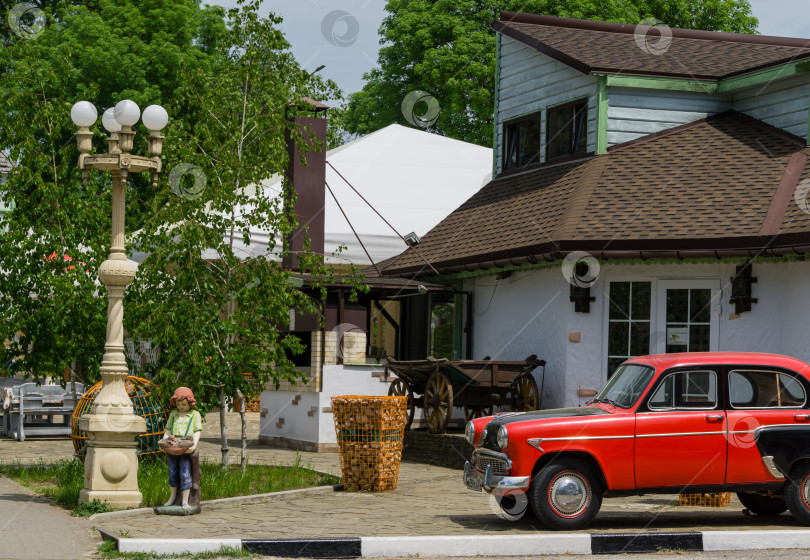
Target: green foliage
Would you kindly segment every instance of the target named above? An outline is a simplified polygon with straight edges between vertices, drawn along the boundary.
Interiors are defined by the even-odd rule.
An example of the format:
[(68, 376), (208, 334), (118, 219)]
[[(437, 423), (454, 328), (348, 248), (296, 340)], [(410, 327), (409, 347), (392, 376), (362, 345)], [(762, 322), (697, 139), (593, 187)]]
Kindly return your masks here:
[[(260, 19), (257, 2), (240, 2), (240, 9), (201, 6), (197, 0), (97, 0), (92, 3), (46, 0), (38, 3), (48, 14), (48, 24), (36, 38), (2, 35), (0, 99), (0, 146), (8, 149), (15, 166), (0, 194), (4, 200), (15, 200), (16, 208), (3, 219), (7, 230), (0, 246), (0, 339), (11, 343), (0, 351), (0, 373), (12, 368), (37, 379), (57, 375), (74, 362), (87, 383), (97, 380), (105, 339), (107, 300), (96, 279), (110, 243), (110, 175), (91, 171), (89, 186), (82, 186), (69, 112), (75, 100), (92, 101), (100, 111), (127, 97), (144, 107), (155, 102), (164, 105), (170, 113), (159, 189), (153, 189), (146, 174), (131, 174), (127, 191), (127, 235), (138, 229), (137, 249), (148, 254), (126, 296), (125, 327), (130, 335), (162, 346), (158, 368), (146, 372), (168, 393), (181, 383), (194, 389), (202, 413), (219, 404), (217, 395), (256, 394), (241, 374), (250, 371), (260, 384), (299, 377), (287, 356), (304, 350), (298, 339), (283, 332), (291, 308), (317, 313), (324, 293), (323, 283), (334, 279), (316, 255), (306, 252), (297, 256), (313, 282), (306, 293), (296, 288), (270, 252), (282, 253), (296, 219), (283, 210), (283, 198), (296, 199), (288, 187), (278, 198), (253, 186), (284, 170), (287, 162), (285, 117), (290, 102), (305, 96), (321, 99), (341, 97), (334, 83), (306, 73), (295, 61), (275, 15)], [(200, 198), (177, 196), (168, 183), (171, 171), (179, 163), (198, 165), (208, 180)], [(238, 252), (233, 242), (250, 243), (250, 230), (264, 227), (269, 251)], [(144, 153), (144, 128), (139, 129), (134, 152)], [(293, 137), (302, 144), (307, 131), (291, 130)], [(97, 136), (106, 136), (99, 123), (93, 129)], [(338, 128), (328, 141), (337, 143)], [(179, 186), (189, 187), (189, 174)]]
[[(401, 112), (401, 102), (410, 91), (420, 90), (429, 93), (440, 102), (441, 112), (429, 131), (481, 145), (491, 145), (493, 125), (495, 60), (495, 36), (488, 30), (496, 9), (530, 13), (632, 24), (650, 17), (658, 19), (670, 26), (749, 33), (756, 33), (758, 23), (747, 0), (388, 0), (386, 8), (389, 13), (380, 29), (382, 47), (378, 56), (378, 66), (365, 75), (366, 83), (362, 91), (351, 95), (344, 121), (346, 129), (351, 133), (366, 134), (393, 123), (409, 126)], [(417, 114), (424, 114), (424, 109), (417, 106)]]
[(105, 513), (114, 510), (106, 501), (101, 501), (97, 499), (93, 499), (92, 501), (87, 501), (83, 500), (78, 502), (78, 506), (70, 514), (75, 517), (89, 517), (98, 513)]
[[(169, 101), (185, 82), (180, 68), (208, 66), (225, 27), (222, 8), (200, 8), (195, 0), (99, 0), (88, 2), (38, 1), (48, 16), (48, 24), (36, 38), (24, 39), (4, 31), (0, 53), (0, 69), (4, 73), (0, 88), (0, 148), (8, 150), (15, 165), (6, 184), (0, 187), (0, 197), (17, 205), (3, 220), (8, 229), (0, 244), (0, 313), (0, 339), (13, 341), (0, 358), (0, 371), (11, 367), (36, 379), (57, 375), (74, 362), (86, 381), (98, 380), (98, 369), (103, 352), (107, 302), (96, 281), (98, 267), (106, 257), (111, 235), (109, 175), (93, 173), (88, 187), (82, 186), (69, 111), (75, 100), (88, 99), (102, 111), (122, 98), (132, 98), (142, 106)], [(147, 178), (133, 176), (129, 190), (128, 225), (137, 227), (153, 193)]]
[[(216, 48), (215, 63), (208, 67), (184, 66), (185, 82), (169, 106), (171, 115), (183, 110), (187, 117), (169, 122), (164, 150), (168, 171), (181, 162), (199, 167), (206, 180), (196, 189), (181, 183), (185, 196), (164, 184), (151, 201), (149, 215), (135, 241), (140, 251), (148, 254), (133, 285), (128, 289), (125, 322), (127, 330), (137, 337), (150, 340), (162, 349), (158, 364), (148, 372), (168, 395), (179, 384), (193, 389), (201, 413), (220, 406), (221, 394), (231, 398), (240, 390), (248, 397), (255, 395), (257, 386), (301, 379), (288, 356), (305, 351), (299, 339), (285, 331), (291, 309), (318, 314), (325, 295), (324, 283), (335, 280), (330, 272), (310, 250), (296, 255), (310, 282), (305, 292), (295, 287), (290, 270), (282, 268), (280, 258), (289, 253), (288, 239), (296, 225), (295, 215), (284, 211), (284, 200), (295, 201), (295, 193), (285, 184), (281, 193), (270, 193), (259, 187), (262, 181), (285, 170), (288, 158), (284, 134), (289, 134), (301, 145), (310, 140), (308, 131), (294, 130), (286, 116), (300, 110), (290, 104), (304, 96), (322, 100), (340, 95), (334, 83), (309, 74), (297, 64), (279, 27), (280, 19), (271, 13), (266, 19), (257, 15), (258, 2), (251, 2), (229, 12), (228, 28)], [(243, 376), (250, 372), (259, 385), (252, 385)], [(263, 232), (259, 239), (250, 239), (257, 229)], [(314, 144), (311, 149), (322, 150), (326, 147)]]

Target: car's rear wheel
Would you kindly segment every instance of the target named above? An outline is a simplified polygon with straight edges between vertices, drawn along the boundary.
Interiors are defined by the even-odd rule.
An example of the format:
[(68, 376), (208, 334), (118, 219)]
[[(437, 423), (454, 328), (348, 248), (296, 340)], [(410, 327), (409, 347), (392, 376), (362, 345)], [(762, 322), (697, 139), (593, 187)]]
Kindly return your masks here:
[(792, 467), (785, 489), (785, 500), (791, 513), (798, 521), (804, 525), (810, 525), (810, 461), (804, 461)]
[(760, 494), (745, 492), (738, 492), (737, 495), (743, 506), (756, 515), (765, 516), (775, 516), (780, 514), (789, 509), (784, 498), (780, 496), (767, 496)]
[(586, 462), (576, 459), (562, 459), (553, 461), (534, 476), (529, 493), (529, 502), (537, 518), (548, 527), (553, 529), (572, 530), (584, 528), (591, 522), (600, 509), (602, 500), (602, 484), (594, 471)]

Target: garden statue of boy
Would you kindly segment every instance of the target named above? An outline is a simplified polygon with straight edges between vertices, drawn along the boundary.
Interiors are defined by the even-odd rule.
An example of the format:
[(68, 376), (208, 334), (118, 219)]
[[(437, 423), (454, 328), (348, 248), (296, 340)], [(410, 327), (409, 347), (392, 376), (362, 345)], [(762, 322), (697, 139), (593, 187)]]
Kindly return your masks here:
[(202, 422), (200, 413), (192, 408), (197, 404), (192, 391), (186, 387), (178, 387), (170, 398), (170, 407), (176, 407), (170, 413), (166, 423), (164, 437), (158, 442), (161, 449), (166, 452), (169, 473), (170, 499), (161, 507), (154, 508), (156, 513), (163, 514), (186, 515), (200, 512), (200, 493), (199, 489), (200, 473), (198, 445), (202, 429)]

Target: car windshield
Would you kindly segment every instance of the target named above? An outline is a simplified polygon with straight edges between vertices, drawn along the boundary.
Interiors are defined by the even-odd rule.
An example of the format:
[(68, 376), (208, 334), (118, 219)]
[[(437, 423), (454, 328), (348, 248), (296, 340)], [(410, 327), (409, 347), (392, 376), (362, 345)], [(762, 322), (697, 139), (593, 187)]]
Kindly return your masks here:
[(622, 408), (628, 408), (634, 405), (652, 378), (654, 371), (652, 367), (638, 364), (623, 364), (616, 371), (602, 390), (595, 398), (593, 402), (604, 402)]

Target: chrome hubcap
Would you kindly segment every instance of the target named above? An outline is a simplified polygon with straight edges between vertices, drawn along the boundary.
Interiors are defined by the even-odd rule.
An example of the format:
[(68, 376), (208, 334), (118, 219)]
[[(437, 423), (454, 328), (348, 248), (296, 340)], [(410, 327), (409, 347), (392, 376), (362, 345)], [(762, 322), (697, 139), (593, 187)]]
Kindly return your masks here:
[(806, 507), (810, 508), (810, 476), (806, 476), (803, 482), (802, 493), (803, 500), (806, 506)]
[(590, 488), (587, 480), (578, 473), (568, 471), (558, 474), (552, 482), (549, 489), (549, 501), (551, 506), (558, 514), (568, 517), (573, 517), (582, 513), (588, 506), (590, 499)]

